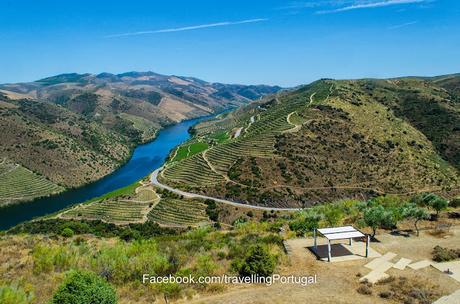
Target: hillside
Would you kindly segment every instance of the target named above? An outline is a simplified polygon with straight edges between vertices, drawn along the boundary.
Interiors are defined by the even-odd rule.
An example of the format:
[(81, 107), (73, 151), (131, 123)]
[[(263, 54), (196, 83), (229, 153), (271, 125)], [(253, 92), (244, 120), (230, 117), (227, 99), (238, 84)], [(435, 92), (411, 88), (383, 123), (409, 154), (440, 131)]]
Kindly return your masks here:
[[(96, 180), (110, 173), (128, 159), (132, 150), (136, 145), (153, 139), (160, 128), (183, 120), (210, 114), (245, 104), (264, 95), (278, 91), (280, 87), (232, 85), (210, 83), (194, 78), (162, 75), (151, 72), (130, 72), (117, 75), (105, 73), (97, 74), (64, 74), (28, 83), (6, 84), (0, 85), (0, 119), (1, 135), (0, 160), (6, 164), (5, 171), (10, 166), (20, 167), (31, 173), (19, 180), (11, 180), (4, 174), (0, 175), (0, 205), (47, 195)], [(35, 187), (34, 176), (52, 186), (43, 186)], [(9, 190), (12, 183), (16, 186)]]
[(283, 92), (256, 102), (213, 121), (202, 123), (195, 128), (195, 138), (186, 145), (200, 142), (203, 149), (197, 153), (191, 153), (181, 158), (173, 157), (160, 175), (161, 182), (186, 190), (258, 205), (277, 207), (298, 207), (348, 197), (365, 198), (385, 193), (398, 194), (409, 194), (426, 191), (440, 192), (448, 196), (459, 193), (460, 147), (460, 102), (458, 90), (459, 75), (430, 78), (406, 78), (382, 80), (373, 79), (353, 80), (321, 80), (291, 92)]

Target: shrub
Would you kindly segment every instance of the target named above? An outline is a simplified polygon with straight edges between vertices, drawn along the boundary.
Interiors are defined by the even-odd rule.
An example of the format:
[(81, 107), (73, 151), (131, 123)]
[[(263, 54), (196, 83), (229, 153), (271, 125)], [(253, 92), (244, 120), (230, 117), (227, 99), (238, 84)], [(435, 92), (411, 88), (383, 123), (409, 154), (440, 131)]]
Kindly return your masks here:
[(23, 289), (18, 287), (19, 286), (0, 286), (0, 303), (5, 304), (26, 304), (33, 303), (34, 298), (32, 293), (26, 293)]
[(220, 211), (217, 206), (216, 202), (213, 200), (208, 199), (206, 200), (205, 201), (206, 206), (207, 204), (206, 213), (211, 220), (215, 222), (218, 220), (218, 216)]
[(269, 253), (267, 248), (260, 245), (256, 245), (249, 250), (249, 253), (239, 269), (239, 275), (243, 277), (254, 275), (258, 275), (262, 277), (266, 277), (271, 275), (275, 268), (275, 258)]
[(358, 287), (357, 292), (364, 295), (370, 295), (372, 294), (372, 290), (368, 285), (364, 284), (363, 284)]
[(115, 245), (102, 247), (93, 262), (93, 268), (96, 273), (102, 274), (111, 282), (122, 284), (132, 280), (137, 280), (145, 273), (159, 275), (163, 275), (168, 274), (169, 270), (172, 265), (169, 262), (167, 257), (158, 251), (158, 247), (156, 242), (152, 240), (142, 240), (129, 243), (125, 243), (121, 242)]
[(67, 270), (76, 265), (78, 253), (75, 247), (70, 246), (64, 246), (52, 245), (54, 246), (37, 244), (33, 249), (32, 253), (33, 265), (33, 269), (34, 273), (38, 273), (54, 271), (63, 271)]
[(71, 228), (67, 227), (62, 230), (61, 235), (66, 238), (72, 237), (74, 235), (74, 231)]
[(51, 303), (56, 304), (92, 304), (90, 303), (99, 304), (113, 304), (118, 302), (114, 288), (103, 279), (95, 274), (90, 272), (78, 271), (70, 271), (67, 275), (64, 281), (53, 296)]
[(379, 296), (382, 298), (388, 299), (392, 297), (395, 294), (391, 291), (383, 291), (379, 293)]
[(121, 240), (128, 241), (133, 240), (140, 239), (140, 234), (137, 230), (133, 230), (129, 228), (127, 228), (122, 231), (119, 236)]
[(437, 262), (442, 262), (454, 260), (460, 258), (460, 251), (458, 248), (457, 250), (446, 248), (439, 246), (435, 246), (432, 253), (433, 256), (433, 260)]
[(460, 207), (460, 197), (456, 197), (458, 198), (455, 198), (451, 200), (450, 199), (449, 206), (449, 207), (456, 208)]

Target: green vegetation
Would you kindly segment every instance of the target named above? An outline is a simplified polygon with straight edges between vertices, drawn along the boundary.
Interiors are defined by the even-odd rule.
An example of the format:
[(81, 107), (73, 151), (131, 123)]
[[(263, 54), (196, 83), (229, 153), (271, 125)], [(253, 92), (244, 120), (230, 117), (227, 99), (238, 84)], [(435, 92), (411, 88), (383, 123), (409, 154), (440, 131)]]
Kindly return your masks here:
[[(224, 285), (218, 286), (214, 284), (140, 284), (143, 274), (154, 276), (186, 276), (190, 275), (194, 277), (224, 274), (238, 275), (241, 267), (250, 272), (262, 274), (272, 273), (282, 260), (283, 251), (282, 240), (275, 231), (274, 224), (250, 222), (240, 224), (231, 231), (218, 231), (208, 227), (202, 227), (175, 235), (152, 236), (127, 242), (119, 239), (94, 238), (86, 234), (66, 239), (60, 239), (36, 236), (27, 243), (27, 248), (31, 253), (31, 262), (21, 267), (9, 268), (6, 273), (0, 275), (0, 280), (11, 276), (12, 271), (18, 277), (32, 272), (28, 277), (32, 285), (38, 288), (45, 282), (55, 282), (62, 285), (54, 296), (49, 293), (57, 289), (47, 287), (39, 293), (38, 302), (42, 303), (53, 297), (55, 302), (66, 295), (71, 297), (82, 292), (82, 300), (90, 294), (83, 291), (99, 285), (91, 294), (96, 295), (103, 291), (112, 295), (106, 281), (119, 291), (120, 302), (154, 302), (160, 298), (168, 300), (193, 294), (199, 291), (212, 291), (225, 289)], [(48, 220), (41, 223), (34, 222), (25, 224), (35, 228), (48, 222), (49, 231), (61, 231), (64, 222), (57, 220)], [(80, 273), (98, 273), (102, 279), (92, 274), (90, 279), (83, 279), (80, 275), (76, 278), (68, 274), (63, 281), (63, 275), (74, 269)], [(0, 239), (0, 249), (18, 242), (21, 235), (15, 236), (16, 240), (10, 237)], [(109, 228), (107, 224), (99, 223), (98, 226), (105, 225), (107, 233), (123, 229), (135, 229), (113, 226)], [(72, 228), (77, 234), (82, 231), (74, 221)]]
[(431, 193), (424, 193), (416, 197), (412, 200), (417, 204), (423, 207), (428, 207), (436, 211), (436, 216), (438, 216), (440, 211), (447, 209), (449, 202), (445, 199), (435, 194)]
[(403, 208), (403, 216), (404, 218), (413, 219), (414, 221), (414, 228), (415, 226), (417, 236), (419, 236), (419, 229), (417, 225), (421, 220), (426, 220), (430, 217), (427, 211), (423, 208), (418, 207), (414, 204), (406, 204)]
[(183, 145), (177, 148), (177, 151), (174, 158), (170, 161), (179, 161), (192, 156), (201, 152), (207, 149), (208, 148), (208, 144), (204, 142), (195, 142), (197, 143), (186, 144), (188, 145)]
[(265, 277), (270, 276), (273, 272), (275, 268), (276, 262), (275, 257), (270, 254), (268, 249), (261, 245), (257, 245), (250, 248), (247, 256), (243, 262), (239, 266), (239, 275), (243, 277), (257, 275), (261, 277)]
[(68, 228), (72, 230), (75, 235), (88, 234), (92, 234), (99, 237), (104, 237), (108, 238), (125, 236), (129, 233), (137, 239), (144, 239), (156, 236), (177, 234), (178, 230), (160, 227), (158, 224), (148, 221), (144, 223), (133, 223), (122, 226), (95, 220), (83, 220), (46, 219), (23, 223), (10, 229), (7, 233), (14, 234), (25, 234), (23, 233), (34, 234), (61, 235), (63, 231)]
[(215, 140), (216, 143), (223, 143), (229, 139), (229, 136), (227, 132), (218, 132), (214, 134), (213, 134), (211, 138)]
[(34, 298), (33, 293), (24, 291), (23, 289), (17, 286), (4, 286), (0, 285), (0, 303), (5, 304), (29, 304), (34, 302)]
[(51, 303), (56, 304), (87, 304), (92, 303), (109, 304), (113, 304), (117, 303), (117, 297), (114, 288), (111, 286), (104, 280), (93, 273), (80, 271), (70, 271), (66, 276), (64, 281), (53, 296)]

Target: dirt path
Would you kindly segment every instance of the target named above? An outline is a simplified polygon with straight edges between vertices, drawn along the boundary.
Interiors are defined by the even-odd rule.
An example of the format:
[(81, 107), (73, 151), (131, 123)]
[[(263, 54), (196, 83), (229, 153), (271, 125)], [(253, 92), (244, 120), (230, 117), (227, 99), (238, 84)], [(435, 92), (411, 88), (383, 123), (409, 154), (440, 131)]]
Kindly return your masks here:
[(310, 100), (309, 104), (310, 106), (313, 102), (313, 98), (316, 94), (316, 93), (315, 91), (312, 95), (311, 93), (309, 100)]
[(243, 127), (241, 127), (237, 129), (235, 133), (233, 138), (238, 138), (240, 136), (243, 129)]
[(289, 113), (286, 118), (288, 123), (294, 127), (292, 128), (284, 131), (281, 133), (292, 133), (296, 132), (300, 130), (302, 125), (298, 125), (293, 123), (290, 119), (292, 115), (296, 113), (296, 111), (292, 111), (294, 112)]
[(206, 156), (206, 154), (209, 149), (206, 149), (202, 154), (203, 158), (211, 170), (215, 173), (222, 176), (227, 182), (229, 182), (231, 181), (229, 177), (225, 174), (223, 174), (217, 171), (209, 160)]
[(171, 187), (163, 184), (158, 181), (158, 175), (163, 168), (163, 167), (157, 169), (151, 174), (150, 179), (152, 184), (160, 188), (165, 189), (172, 192), (183, 196), (187, 198), (192, 198), (209, 199), (221, 203), (238, 207), (242, 207), (269, 211), (273, 210), (278, 211), (295, 211), (302, 210), (299, 208), (281, 208), (269, 207), (257, 206), (246, 204), (239, 203), (228, 200), (216, 198), (204, 195), (187, 192), (177, 189)]

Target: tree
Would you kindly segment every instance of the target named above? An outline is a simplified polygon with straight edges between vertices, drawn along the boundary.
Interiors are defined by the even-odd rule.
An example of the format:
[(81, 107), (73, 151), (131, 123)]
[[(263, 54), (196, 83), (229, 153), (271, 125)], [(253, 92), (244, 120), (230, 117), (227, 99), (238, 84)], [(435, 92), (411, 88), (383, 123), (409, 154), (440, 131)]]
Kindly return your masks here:
[(117, 303), (116, 293), (113, 287), (103, 279), (92, 272), (80, 271), (70, 271), (66, 276), (65, 280), (55, 293), (50, 303), (55, 304), (113, 304)]
[(62, 230), (61, 235), (66, 238), (72, 237), (74, 235), (74, 231), (71, 228), (67, 227)]
[(335, 205), (329, 204), (331, 205), (325, 205), (322, 212), (325, 220), (328, 226), (335, 226), (341, 223), (345, 215), (342, 209), (339, 208)]
[(419, 221), (424, 220), (429, 218), (429, 215), (425, 208), (418, 207), (415, 203), (411, 203), (406, 205), (403, 209), (403, 214), (405, 218), (410, 218), (414, 219), (414, 224), (416, 231), (416, 235), (419, 236), (419, 229), (417, 225)]
[(289, 227), (291, 230), (296, 232), (296, 234), (300, 236), (319, 227), (319, 222), (321, 221), (322, 217), (321, 215), (314, 212), (308, 212), (301, 218), (292, 222), (290, 222)]
[(449, 202), (445, 199), (433, 193), (423, 193), (423, 194), (416, 196), (412, 201), (418, 205), (422, 207), (428, 207), (436, 211), (436, 216), (438, 216), (440, 211), (445, 210), (448, 206)]
[(438, 217), (440, 212), (441, 211), (447, 209), (448, 205), (449, 204), (447, 200), (441, 197), (437, 196), (431, 200), (430, 203), (430, 207), (436, 211), (436, 217)]
[(256, 245), (249, 250), (249, 253), (240, 268), (239, 271), (240, 276), (245, 277), (253, 275), (258, 275), (262, 277), (270, 276), (273, 272), (275, 267), (275, 258), (270, 254), (266, 248), (260, 245)]
[(378, 228), (383, 227), (390, 227), (394, 225), (394, 220), (391, 211), (386, 210), (383, 206), (373, 206), (375, 207), (370, 207), (364, 210), (363, 219), (366, 226), (370, 227), (373, 231), (371, 237), (374, 238), (376, 234)]

